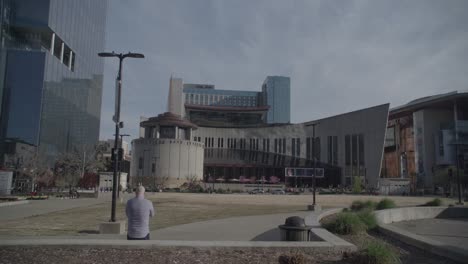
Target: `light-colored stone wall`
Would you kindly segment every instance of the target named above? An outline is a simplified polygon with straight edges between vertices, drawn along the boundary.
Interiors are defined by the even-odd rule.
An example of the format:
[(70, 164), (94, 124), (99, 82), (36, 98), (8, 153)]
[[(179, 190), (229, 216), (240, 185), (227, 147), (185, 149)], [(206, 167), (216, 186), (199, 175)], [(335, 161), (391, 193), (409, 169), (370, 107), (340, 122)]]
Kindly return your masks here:
[[(204, 147), (202, 143), (185, 140), (165, 139), (143, 138), (133, 140), (133, 151), (131, 167), (131, 184), (134, 185), (140, 182), (145, 178), (146, 185), (153, 187), (159, 185), (163, 185), (166, 187), (178, 187), (189, 180), (191, 178), (201, 180), (203, 176)], [(140, 157), (143, 161), (141, 165)]]

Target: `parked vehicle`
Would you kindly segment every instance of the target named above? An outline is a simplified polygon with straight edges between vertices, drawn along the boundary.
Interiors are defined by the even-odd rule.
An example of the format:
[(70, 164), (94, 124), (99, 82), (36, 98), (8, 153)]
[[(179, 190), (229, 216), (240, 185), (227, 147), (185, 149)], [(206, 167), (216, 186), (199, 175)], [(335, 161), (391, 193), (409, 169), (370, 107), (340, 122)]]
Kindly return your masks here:
[(265, 193), (263, 189), (254, 189), (250, 191), (249, 194), (261, 194)]
[(285, 194), (285, 191), (281, 189), (275, 189), (277, 190), (273, 190), (272, 189), (271, 194), (276, 195), (281, 195)]

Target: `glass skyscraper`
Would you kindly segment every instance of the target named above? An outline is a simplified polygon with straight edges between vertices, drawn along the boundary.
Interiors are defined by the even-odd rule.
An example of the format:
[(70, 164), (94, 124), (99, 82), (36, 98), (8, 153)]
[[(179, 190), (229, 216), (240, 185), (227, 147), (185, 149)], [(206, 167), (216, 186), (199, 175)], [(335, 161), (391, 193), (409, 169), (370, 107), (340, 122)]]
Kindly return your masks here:
[(268, 123), (290, 123), (290, 78), (281, 76), (268, 76), (265, 80), (262, 86), (263, 104), (270, 106), (266, 118)]
[(104, 49), (107, 6), (107, 0), (0, 0), (1, 15), (0, 90), (1, 106), (0, 119), (1, 159), (4, 159), (5, 142), (18, 142), (38, 147), (40, 153), (51, 159), (60, 153), (67, 152), (85, 145), (92, 145), (98, 143), (103, 79), (103, 60), (96, 55)]

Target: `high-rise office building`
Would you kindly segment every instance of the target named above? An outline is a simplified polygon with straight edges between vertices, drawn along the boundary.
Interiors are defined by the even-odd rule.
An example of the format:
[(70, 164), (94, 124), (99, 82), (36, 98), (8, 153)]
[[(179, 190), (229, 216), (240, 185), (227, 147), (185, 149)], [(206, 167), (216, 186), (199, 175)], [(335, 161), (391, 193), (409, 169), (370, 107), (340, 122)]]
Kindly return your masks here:
[(264, 126), (270, 124), (285, 124), (290, 123), (290, 78), (279, 76), (268, 76), (263, 84), (261, 92), (240, 90), (227, 90), (215, 89), (215, 86), (211, 84), (184, 84), (181, 78), (170, 78), (170, 84), (168, 102), (168, 111), (186, 118), (198, 125), (208, 126), (229, 127), (253, 127)]
[[(38, 147), (41, 154), (52, 160), (59, 153), (70, 151), (81, 146), (97, 144), (99, 133), (103, 76), (103, 60), (96, 55), (104, 49), (107, 6), (107, 0), (0, 0), (1, 45), (0, 62), (0, 93), (1, 100), (0, 129), (1, 150), (5, 141), (26, 143)], [(5, 153), (2, 153), (0, 160), (4, 158)]]
[(281, 76), (268, 76), (265, 80), (262, 86), (262, 97), (264, 104), (270, 106), (266, 116), (267, 123), (290, 123), (290, 78)]

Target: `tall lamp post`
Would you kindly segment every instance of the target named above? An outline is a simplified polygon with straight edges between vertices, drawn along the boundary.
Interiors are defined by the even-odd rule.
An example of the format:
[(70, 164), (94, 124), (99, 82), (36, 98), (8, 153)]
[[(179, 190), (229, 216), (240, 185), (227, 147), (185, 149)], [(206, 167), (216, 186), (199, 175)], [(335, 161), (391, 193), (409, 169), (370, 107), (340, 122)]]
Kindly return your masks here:
[[(123, 147), (123, 137), (128, 137), (131, 135), (127, 134), (123, 134), (119, 135), (120, 137), (120, 144), (119, 148), (122, 149)], [(118, 169), (118, 185), (120, 188), (121, 174), (121, 166), (119, 166)], [(120, 190), (117, 194), (117, 197), (120, 197)], [(125, 154), (123, 153), (122, 153), (123, 155)], [(115, 137), (115, 134), (114, 135)]]
[(113, 153), (114, 169), (113, 178), (112, 201), (111, 217), (110, 222), (116, 222), (116, 203), (117, 197), (118, 181), (117, 177), (119, 164), (118, 155), (119, 128), (123, 128), (123, 124), (120, 120), (121, 88), (122, 90), (122, 63), (125, 58), (144, 58), (144, 55), (139, 53), (130, 53), (130, 52), (123, 54), (124, 53), (106, 52), (102, 52), (97, 55), (101, 57), (114, 57), (119, 59), (119, 67), (118, 74), (116, 80), (115, 103), (115, 113), (113, 119), (115, 123), (115, 137)]
[(309, 210), (312, 210), (317, 211), (321, 210), (320, 206), (316, 204), (316, 160), (315, 141), (316, 141), (315, 128), (319, 123), (314, 123), (307, 126), (312, 126), (313, 131), (312, 138), (312, 151), (313, 167), (312, 183), (313, 191), (313, 202), (311, 206), (309, 206)]

